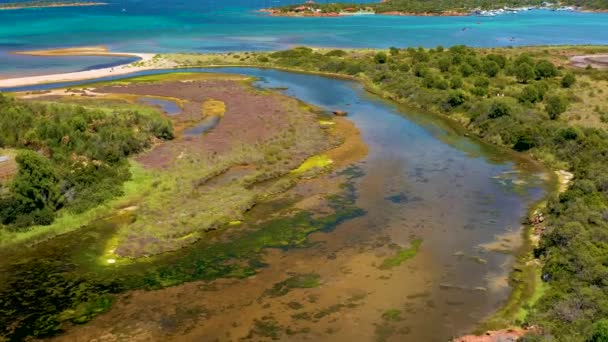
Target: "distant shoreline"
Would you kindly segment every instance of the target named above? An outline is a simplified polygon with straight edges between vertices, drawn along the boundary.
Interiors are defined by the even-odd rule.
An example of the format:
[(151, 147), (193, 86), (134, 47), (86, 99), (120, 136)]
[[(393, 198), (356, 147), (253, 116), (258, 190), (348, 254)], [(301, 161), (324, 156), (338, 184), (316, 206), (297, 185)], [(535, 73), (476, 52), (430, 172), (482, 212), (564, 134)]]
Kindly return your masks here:
[(257, 11), (273, 17), (290, 17), (294, 18), (317, 17), (339, 17), (362, 16), (374, 15), (395, 16), (432, 17), (460, 17), (469, 16), (490, 17), (504, 15), (531, 10), (540, 10), (563, 11), (589, 13), (608, 13), (608, 10), (600, 9), (590, 9), (582, 7), (566, 6), (557, 8), (547, 7), (537, 7), (532, 6), (528, 7), (495, 9), (485, 10), (464, 10), (460, 9), (448, 10), (441, 12), (417, 12), (395, 11), (381, 12), (365, 11), (351, 12), (353, 11), (335, 12), (327, 12), (313, 11), (312, 7), (308, 9), (299, 11), (284, 11), (280, 8), (264, 8)]
[(440, 13), (424, 12), (405, 12), (395, 11), (375, 13), (376, 12), (363, 12), (359, 13), (355, 12), (351, 13), (327, 12), (328, 13), (308, 12), (284, 12), (271, 8), (259, 9), (258, 12), (264, 13), (274, 17), (290, 17), (294, 18), (305, 17), (342, 17), (359, 16), (374, 15), (397, 16), (411, 16), (428, 17), (432, 16), (443, 17), (453, 16), (451, 17), (470, 16), (472, 13), (465, 12), (449, 11)]
[(47, 3), (42, 2), (38, 3), (18, 3), (6, 4), (0, 5), (0, 10), (15, 10), (33, 8), (44, 8), (67, 7), (74, 7), (95, 6), (99, 6), (108, 5), (108, 3), (102, 2), (76, 2), (72, 3), (68, 2), (51, 2)]

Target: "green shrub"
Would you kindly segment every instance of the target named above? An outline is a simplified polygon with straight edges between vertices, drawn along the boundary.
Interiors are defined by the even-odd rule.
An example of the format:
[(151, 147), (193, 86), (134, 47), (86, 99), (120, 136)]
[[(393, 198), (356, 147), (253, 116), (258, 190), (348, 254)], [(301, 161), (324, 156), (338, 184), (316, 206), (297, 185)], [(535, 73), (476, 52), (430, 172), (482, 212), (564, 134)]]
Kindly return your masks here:
[(547, 98), (546, 105), (546, 111), (551, 119), (554, 120), (558, 118), (560, 114), (561, 114), (567, 110), (569, 104), (566, 98), (562, 96), (556, 95), (552, 95)]
[(501, 118), (499, 117), (507, 116), (511, 115), (512, 111), (512, 109), (510, 105), (504, 101), (496, 100), (495, 100), (490, 107), (490, 109), (488, 113), (488, 117), (492, 119)]
[(495, 77), (498, 73), (500, 70), (500, 66), (495, 62), (491, 60), (486, 60), (483, 64), (482, 68), (484, 73), (489, 77)]
[(332, 57), (343, 57), (347, 55), (347, 53), (343, 50), (338, 49), (334, 49), (326, 53), (325, 56)]
[(387, 62), (388, 61), (388, 57), (386, 53), (382, 52), (378, 52), (375, 56), (374, 58), (376, 63), (379, 64), (383, 64)]
[(462, 78), (461, 78), (457, 76), (453, 76), (450, 82), (450, 87), (453, 89), (458, 89), (462, 88), (464, 84)]
[(455, 90), (450, 92), (447, 99), (446, 103), (452, 107), (457, 107), (465, 103), (466, 101), (466, 96), (463, 92), (459, 90)]
[(574, 74), (572, 73), (568, 73), (562, 78), (561, 82), (561, 86), (565, 88), (569, 88), (576, 82), (576, 78)]
[(462, 64), (459, 70), (463, 77), (468, 77), (475, 73), (475, 71), (473, 67), (470, 64), (466, 63), (464, 64)]
[(524, 87), (518, 96), (518, 100), (523, 103), (527, 103), (532, 104), (543, 100), (543, 96), (541, 91), (537, 85), (532, 84)]
[(535, 73), (537, 78), (549, 78), (554, 77), (558, 75), (558, 71), (554, 64), (546, 60), (541, 60), (539, 61), (538, 61), (535, 67)]
[(527, 83), (531, 80), (533, 80), (536, 76), (535, 70), (534, 69), (530, 64), (526, 63), (521, 63), (523, 64), (516, 65), (515, 68), (515, 75), (518, 81), (522, 83)]

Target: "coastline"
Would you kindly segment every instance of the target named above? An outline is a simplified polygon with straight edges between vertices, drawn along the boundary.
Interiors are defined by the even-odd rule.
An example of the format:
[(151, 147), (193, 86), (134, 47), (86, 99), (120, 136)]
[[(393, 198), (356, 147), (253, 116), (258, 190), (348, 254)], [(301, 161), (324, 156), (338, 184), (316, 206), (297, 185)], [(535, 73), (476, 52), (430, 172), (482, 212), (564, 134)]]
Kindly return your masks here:
[(77, 81), (119, 75), (123, 75), (148, 70), (154, 69), (173, 68), (175, 64), (160, 58), (157, 54), (151, 53), (111, 52), (105, 47), (101, 46), (93, 46), (91, 47), (68, 48), (62, 49), (36, 50), (31, 51), (13, 52), (18, 55), (43, 56), (89, 56), (138, 57), (139, 61), (113, 67), (82, 71), (45, 75), (14, 78), (0, 79), (0, 91), (5, 88), (70, 81)]
[(454, 17), (471, 16), (471, 13), (454, 11), (449, 11), (440, 13), (424, 12), (403, 12), (399, 11), (379, 12), (381, 13), (373, 12), (368, 13), (364, 11), (362, 14), (352, 13), (346, 13), (330, 12), (326, 13), (314, 12), (281, 12), (271, 8), (259, 9), (258, 12), (265, 13), (269, 16), (276, 17), (290, 17), (294, 18), (315, 17), (344, 17), (361, 16), (372, 15), (395, 16), (404, 16), (427, 17)]
[[(295, 12), (297, 11), (284, 12), (276, 8), (264, 8), (257, 11), (272, 17), (279, 17), (302, 18), (310, 17), (314, 18), (325, 17), (340, 17), (363, 16), (373, 15), (394, 16), (429, 17), (457, 17), (478, 16), (483, 17), (507, 14), (507, 12), (496, 13), (489, 15), (480, 14), (475, 12), (492, 12), (503, 11), (503, 9), (480, 10), (474, 9), (465, 11), (451, 10), (440, 12), (407, 12), (399, 11), (377, 12), (313, 12), (309, 11)], [(569, 10), (573, 12), (590, 13), (608, 13), (608, 9), (589, 9), (580, 7), (576, 7)], [(554, 11), (557, 9), (542, 7), (532, 7), (525, 10), (550, 10)], [(522, 11), (525, 9), (517, 9)], [(383, 0), (382, 2), (387, 2)]]
[(108, 3), (102, 2), (78, 2), (74, 3), (53, 3), (45, 4), (41, 3), (39, 4), (31, 5), (23, 4), (25, 5), (12, 6), (4, 5), (0, 6), (0, 10), (12, 10), (29, 9), (48, 8), (71, 7), (78, 7), (97, 6), (101, 6), (108, 5)]

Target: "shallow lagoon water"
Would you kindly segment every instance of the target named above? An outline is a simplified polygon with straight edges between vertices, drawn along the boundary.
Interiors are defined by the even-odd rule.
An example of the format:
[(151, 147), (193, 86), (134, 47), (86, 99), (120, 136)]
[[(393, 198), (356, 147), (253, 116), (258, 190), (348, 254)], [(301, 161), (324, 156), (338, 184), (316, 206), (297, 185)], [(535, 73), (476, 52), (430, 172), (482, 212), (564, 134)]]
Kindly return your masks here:
[[(402, 320), (396, 323), (406, 334), (398, 336), (399, 341), (444, 341), (450, 337), (470, 330), (481, 320), (499, 307), (508, 297), (510, 290), (506, 281), (514, 257), (508, 253), (491, 251), (483, 247), (502, 236), (516, 247), (521, 234), (520, 222), (528, 207), (543, 196), (546, 183), (541, 169), (517, 155), (496, 149), (460, 134), (446, 122), (431, 115), (419, 114), (384, 101), (367, 93), (357, 83), (319, 76), (250, 68), (222, 68), (178, 70), (245, 74), (258, 77), (257, 85), (264, 88), (283, 89), (283, 93), (328, 110), (345, 110), (359, 129), (370, 150), (368, 156), (357, 165), (362, 175), (356, 183), (356, 205), (364, 211), (365, 215), (341, 223), (330, 232), (315, 235), (313, 244), (307, 248), (285, 251), (279, 259), (271, 258), (267, 272), (279, 272), (283, 265), (316, 267), (319, 260), (328, 260), (328, 250), (335, 249), (337, 262), (357, 262), (348, 273), (336, 273), (328, 283), (318, 288), (321, 293), (335, 291), (334, 285), (346, 282), (349, 288), (367, 292), (366, 301), (332, 324), (342, 328), (328, 337), (313, 325), (313, 331), (319, 339), (341, 340), (359, 336), (365, 340), (373, 339), (374, 326), (384, 310), (403, 307)], [(403, 265), (376, 279), (366, 278), (374, 251), (368, 246), (380, 238), (405, 247), (414, 239), (422, 239), (419, 253)], [(26, 90), (36, 90), (69, 85), (61, 84), (33, 86)], [(135, 75), (160, 73), (164, 71), (147, 71)], [(360, 279), (350, 284), (348, 276)], [(272, 312), (277, 315), (284, 315), (281, 311)]]
[[(0, 75), (12, 75), (42, 68), (45, 58), (9, 57), (7, 52), (70, 46), (105, 45), (115, 51), (154, 52), (207, 52), (273, 50), (302, 45), (333, 47), (370, 47), (377, 48), (417, 46), (433, 47), (438, 45), (449, 46), (459, 44), (488, 47), (499, 46), (574, 44), (608, 44), (608, 13), (582, 13), (536, 10), (493, 17), (437, 17), (369, 16), (333, 18), (289, 18), (271, 17), (255, 12), (261, 8), (298, 2), (297, 0), (229, 0), (220, 2), (211, 0), (184, 0), (168, 2), (164, 0), (111, 0), (109, 6), (33, 9), (0, 11)], [(107, 63), (107, 59), (96, 57), (79, 58), (62, 58), (54, 59), (52, 72), (80, 70), (79, 63), (92, 65)]]

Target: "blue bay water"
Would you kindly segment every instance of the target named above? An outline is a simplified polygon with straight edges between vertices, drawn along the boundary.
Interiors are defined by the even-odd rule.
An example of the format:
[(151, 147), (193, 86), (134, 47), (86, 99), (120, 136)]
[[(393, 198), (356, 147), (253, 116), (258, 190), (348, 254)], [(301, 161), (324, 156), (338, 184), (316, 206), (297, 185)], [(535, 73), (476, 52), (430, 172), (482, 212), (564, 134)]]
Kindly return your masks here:
[(157, 0), (111, 0), (108, 6), (32, 9), (0, 11), (0, 75), (37, 74), (52, 71), (80, 70), (88, 66), (116, 62), (108, 58), (54, 58), (45, 69), (45, 58), (8, 56), (11, 51), (57, 47), (92, 45), (106, 45), (114, 51), (165, 52), (185, 51), (204, 52), (281, 49), (296, 45), (339, 47), (370, 47), (379, 48), (393, 46), (449, 46), (458, 44), (485, 46), (579, 44), (608, 44), (608, 13), (561, 12), (545, 10), (535, 10), (494, 17), (420, 17), (374, 16), (327, 18), (292, 18), (270, 17), (255, 11), (261, 8), (297, 2), (299, 0), (183, 0), (179, 1)]

